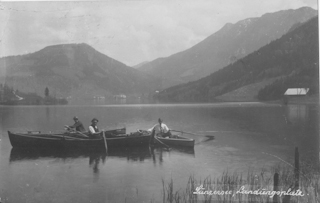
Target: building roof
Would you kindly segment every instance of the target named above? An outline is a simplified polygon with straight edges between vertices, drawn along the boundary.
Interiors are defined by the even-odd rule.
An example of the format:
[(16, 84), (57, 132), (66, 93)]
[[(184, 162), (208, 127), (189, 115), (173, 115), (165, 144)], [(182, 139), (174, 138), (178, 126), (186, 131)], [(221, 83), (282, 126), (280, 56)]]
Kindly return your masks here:
[(290, 88), (283, 94), (286, 95), (306, 95), (308, 93), (309, 89), (310, 88)]

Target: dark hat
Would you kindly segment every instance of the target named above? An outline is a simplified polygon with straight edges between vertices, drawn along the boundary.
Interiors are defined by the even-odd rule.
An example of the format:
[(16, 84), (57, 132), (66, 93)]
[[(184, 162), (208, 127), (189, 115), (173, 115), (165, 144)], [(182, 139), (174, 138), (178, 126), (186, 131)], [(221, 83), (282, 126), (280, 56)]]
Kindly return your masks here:
[(96, 122), (94, 121), (99, 122), (99, 120), (95, 118), (93, 118), (91, 122)]
[(78, 117), (74, 116), (73, 118), (74, 120), (78, 120)]

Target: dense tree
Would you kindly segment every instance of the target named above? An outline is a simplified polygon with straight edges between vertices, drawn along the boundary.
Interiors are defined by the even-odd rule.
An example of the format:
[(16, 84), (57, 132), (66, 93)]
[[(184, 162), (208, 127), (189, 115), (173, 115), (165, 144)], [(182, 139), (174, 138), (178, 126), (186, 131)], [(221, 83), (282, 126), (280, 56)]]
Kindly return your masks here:
[(319, 71), (318, 67), (314, 67), (314, 68), (305, 69), (288, 76), (282, 78), (273, 82), (272, 84), (268, 85), (259, 91), (258, 96), (257, 96), (259, 100), (275, 100), (282, 99), (285, 92), (288, 88), (309, 88), (309, 95), (315, 94), (315, 93), (319, 92)]
[(45, 97), (49, 97), (49, 90), (47, 86), (45, 89)]
[(49, 96), (49, 92), (48, 88), (45, 89), (45, 93), (46, 97), (44, 98), (43, 98), (38, 95), (34, 93), (24, 93), (18, 90), (14, 91), (13, 88), (12, 88), (5, 84), (0, 84), (0, 104), (13, 105), (20, 105), (18, 104), (27, 105), (32, 105), (49, 104), (47, 105), (56, 104), (67, 104), (68, 102), (66, 99), (62, 98), (54, 98)]

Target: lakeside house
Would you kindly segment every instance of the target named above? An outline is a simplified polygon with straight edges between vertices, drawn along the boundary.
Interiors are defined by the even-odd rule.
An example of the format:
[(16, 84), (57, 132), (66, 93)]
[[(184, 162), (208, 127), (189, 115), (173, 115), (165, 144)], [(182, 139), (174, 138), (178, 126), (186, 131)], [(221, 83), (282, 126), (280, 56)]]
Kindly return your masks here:
[(126, 95), (122, 94), (118, 95), (114, 95), (114, 98), (117, 99), (126, 99)]
[(286, 96), (304, 96), (308, 94), (309, 90), (309, 88), (288, 88), (284, 94)]
[(307, 96), (310, 89), (311, 88), (288, 88), (284, 94), (283, 98), (283, 102), (286, 106), (288, 104), (289, 100), (289, 98), (294, 98), (298, 97)]

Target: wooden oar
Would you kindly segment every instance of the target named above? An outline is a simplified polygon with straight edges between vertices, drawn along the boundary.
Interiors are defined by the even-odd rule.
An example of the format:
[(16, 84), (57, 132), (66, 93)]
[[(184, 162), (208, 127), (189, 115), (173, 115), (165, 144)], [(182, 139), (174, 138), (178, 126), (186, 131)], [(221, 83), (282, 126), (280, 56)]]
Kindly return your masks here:
[(164, 146), (168, 149), (170, 149), (168, 145), (165, 144), (156, 137), (155, 133), (155, 129), (153, 129), (151, 133), (151, 139), (149, 140), (153, 141), (150, 143), (154, 144), (154, 139), (158, 141), (158, 143), (159, 143)]
[[(83, 140), (83, 138), (79, 137), (69, 136), (71, 135), (62, 134), (61, 136), (64, 138), (66, 138), (78, 140)], [(51, 135), (52, 136), (60, 136), (58, 135), (53, 135), (55, 134)]]
[(176, 130), (171, 130), (169, 131), (184, 133), (184, 134), (188, 134), (196, 136), (203, 136), (207, 137), (211, 139), (214, 139), (215, 136), (213, 135), (202, 135), (196, 134), (189, 132), (180, 131)]
[(65, 125), (65, 129), (66, 128), (74, 132), (78, 133), (83, 136), (87, 138), (90, 137), (86, 135), (79, 131), (76, 131), (76, 130), (69, 127), (70, 126)]
[(79, 131), (74, 131), (77, 133), (81, 134), (83, 136), (88, 138), (90, 136), (88, 136), (84, 134)]
[(53, 138), (57, 137), (58, 138), (62, 138), (77, 139), (81, 139), (83, 138), (79, 138), (66, 135), (62, 133), (63, 134), (45, 134), (40, 136), (35, 134), (27, 135), (30, 136), (39, 137), (48, 138), (50, 136)]
[(168, 149), (170, 149), (170, 147), (169, 146), (165, 144), (156, 137), (158, 136), (154, 136), (154, 137), (159, 143), (163, 145)]
[(103, 135), (105, 147), (107, 154), (108, 152), (108, 150), (107, 143), (105, 135), (105, 131), (103, 129)]
[(75, 140), (85, 140), (83, 138), (79, 138), (70, 136), (63, 135), (65, 136), (62, 137)]

